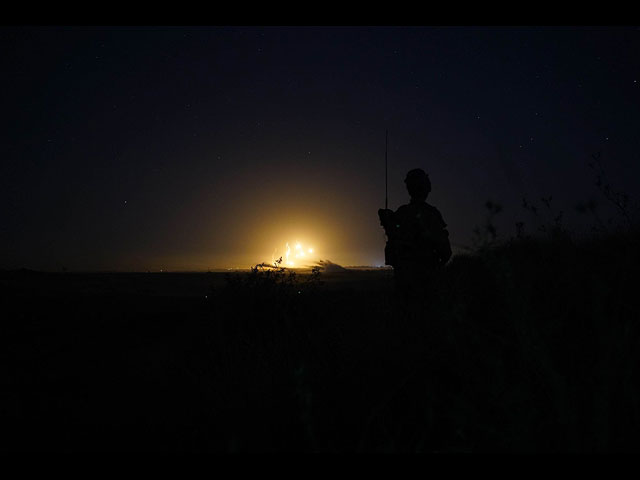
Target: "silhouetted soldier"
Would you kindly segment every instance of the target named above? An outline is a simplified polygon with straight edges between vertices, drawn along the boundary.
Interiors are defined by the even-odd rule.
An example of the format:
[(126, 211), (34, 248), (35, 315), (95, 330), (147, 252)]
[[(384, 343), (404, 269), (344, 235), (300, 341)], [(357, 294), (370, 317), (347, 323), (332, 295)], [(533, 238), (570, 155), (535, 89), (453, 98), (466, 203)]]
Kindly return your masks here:
[(413, 169), (406, 174), (405, 183), (411, 199), (409, 203), (398, 208), (396, 212), (382, 208), (377, 212), (388, 239), (385, 249), (385, 263), (394, 267), (395, 287), (395, 310), (403, 321), (395, 322), (396, 316), (390, 316), (387, 324), (390, 343), (395, 354), (388, 359), (401, 371), (423, 364), (421, 380), (428, 394), (424, 396), (424, 405), (431, 413), (430, 437), (440, 440), (451, 428), (442, 412), (444, 400), (437, 395), (451, 376), (449, 372), (454, 358), (448, 346), (449, 328), (445, 319), (439, 312), (437, 291), (438, 273), (452, 256), (446, 225), (438, 209), (425, 202), (431, 190), (431, 183), (427, 174), (421, 169)]
[(424, 297), (428, 292), (433, 276), (450, 258), (452, 254), (445, 222), (437, 208), (425, 202), (431, 190), (431, 185), (428, 175), (421, 169), (412, 169), (406, 176), (405, 183), (411, 199), (409, 204), (399, 207), (396, 212), (382, 208), (378, 212), (381, 224), (384, 228), (388, 239), (385, 249), (385, 264), (393, 266), (397, 291), (406, 300), (418, 297)]

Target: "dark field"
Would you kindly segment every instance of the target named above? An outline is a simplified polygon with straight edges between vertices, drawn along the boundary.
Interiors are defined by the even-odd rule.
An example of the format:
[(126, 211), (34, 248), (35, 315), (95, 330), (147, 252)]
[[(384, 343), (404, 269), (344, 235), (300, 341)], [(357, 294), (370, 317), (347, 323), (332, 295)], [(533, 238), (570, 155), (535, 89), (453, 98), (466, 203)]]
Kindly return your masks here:
[[(20, 271), (0, 274), (3, 307), (2, 334), (2, 449), (86, 450), (103, 449), (126, 450), (182, 449), (195, 450), (262, 450), (307, 448), (296, 438), (300, 412), (296, 395), (297, 370), (305, 366), (292, 360), (289, 372), (265, 371), (263, 355), (280, 355), (255, 342), (255, 332), (241, 332), (239, 323), (248, 319), (243, 305), (226, 305), (214, 292), (227, 286), (226, 273), (51, 273)], [(360, 296), (361, 302), (389, 286), (390, 271), (353, 271), (323, 275), (323, 291)], [(238, 335), (220, 336), (229, 326)], [(266, 327), (257, 315), (255, 329)], [(303, 283), (310, 272), (302, 272), (297, 275)], [(225, 319), (220, 318), (219, 308), (225, 308)], [(264, 382), (269, 382), (269, 391), (263, 391)], [(281, 443), (272, 442), (274, 433)]]
[(395, 303), (390, 270), (356, 271), (317, 275), (225, 274), (120, 273), (106, 274), (4, 272), (0, 275), (2, 292), (1, 440), (2, 450), (177, 450), (226, 452), (315, 451), (454, 452), (639, 451), (640, 408), (638, 298), (633, 282), (638, 270), (637, 236), (618, 236), (577, 244), (566, 240), (517, 242), (470, 256), (456, 256), (437, 279), (430, 300), (402, 309)]

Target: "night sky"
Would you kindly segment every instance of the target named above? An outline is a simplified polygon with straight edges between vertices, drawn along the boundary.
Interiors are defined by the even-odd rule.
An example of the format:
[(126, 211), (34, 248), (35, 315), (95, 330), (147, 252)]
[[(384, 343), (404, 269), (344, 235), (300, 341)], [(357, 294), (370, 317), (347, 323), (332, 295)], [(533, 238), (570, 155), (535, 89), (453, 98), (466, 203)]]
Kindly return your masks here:
[(286, 242), (315, 248), (313, 256), (345, 265), (382, 265), (385, 238), (376, 213), (384, 204), (385, 129), (389, 130), (389, 207), (394, 209), (409, 200), (402, 180), (409, 169), (420, 167), (429, 173), (433, 187), (428, 202), (438, 207), (448, 225), (453, 249), (471, 245), (473, 228), (483, 221), (487, 198), (504, 205), (497, 222), (502, 239), (514, 235), (516, 220), (533, 230), (531, 219), (521, 207), (523, 195), (534, 202), (551, 194), (553, 207), (564, 212), (563, 222), (578, 233), (592, 222), (574, 211), (576, 204), (591, 197), (599, 200), (588, 161), (598, 151), (613, 186), (631, 193), (638, 191), (640, 168), (640, 27), (509, 28), (381, 27), (182, 27), (0, 28), (1, 161), (0, 166), (0, 268), (28, 268), (46, 270), (196, 270), (247, 267), (281, 253)]

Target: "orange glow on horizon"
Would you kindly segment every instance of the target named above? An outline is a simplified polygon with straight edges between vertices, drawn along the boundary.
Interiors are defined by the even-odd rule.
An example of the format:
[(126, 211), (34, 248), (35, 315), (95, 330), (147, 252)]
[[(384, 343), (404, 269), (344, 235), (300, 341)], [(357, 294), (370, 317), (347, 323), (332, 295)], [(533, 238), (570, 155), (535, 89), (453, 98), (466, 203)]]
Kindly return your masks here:
[(306, 253), (305, 248), (299, 240), (294, 243), (294, 248), (293, 253), (289, 243), (290, 242), (285, 242), (285, 247), (282, 254), (279, 254), (278, 248), (275, 249), (271, 259), (271, 264), (277, 265), (281, 262), (282, 266), (292, 268), (308, 266), (300, 262), (306, 261), (314, 264), (314, 261), (306, 255), (313, 253), (314, 249), (313, 247), (306, 247)]

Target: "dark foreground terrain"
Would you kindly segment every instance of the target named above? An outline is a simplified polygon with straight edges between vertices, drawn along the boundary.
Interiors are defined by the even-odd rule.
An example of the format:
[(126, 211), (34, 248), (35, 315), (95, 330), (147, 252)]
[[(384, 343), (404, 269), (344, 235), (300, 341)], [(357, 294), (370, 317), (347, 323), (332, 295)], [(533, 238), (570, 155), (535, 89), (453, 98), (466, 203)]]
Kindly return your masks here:
[(295, 275), (286, 272), (226, 274), (92, 274), (20, 272), (1, 272), (2, 332), (0, 443), (2, 450), (102, 450), (277, 451), (494, 452), (513, 451), (640, 451), (640, 358), (639, 297), (634, 282), (640, 267), (637, 235), (618, 235), (576, 244), (566, 239), (516, 242), (469, 256), (456, 256), (437, 279), (433, 298), (403, 309), (394, 300), (390, 271), (381, 270)]

